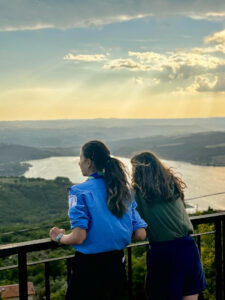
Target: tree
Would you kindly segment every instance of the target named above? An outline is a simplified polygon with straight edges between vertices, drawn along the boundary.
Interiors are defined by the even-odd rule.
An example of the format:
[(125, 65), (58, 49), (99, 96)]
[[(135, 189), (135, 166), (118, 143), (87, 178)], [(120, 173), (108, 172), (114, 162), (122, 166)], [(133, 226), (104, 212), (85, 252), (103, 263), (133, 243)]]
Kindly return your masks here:
[[(205, 274), (207, 284), (207, 288), (204, 292), (204, 296), (206, 300), (207, 299), (212, 300), (216, 298), (216, 276), (215, 255), (215, 235), (213, 234), (206, 234), (208, 235), (203, 235), (201, 238), (201, 258)], [(215, 224), (202, 224), (197, 227), (199, 228), (198, 229), (199, 233), (204, 232), (209, 232), (215, 230), (214, 225)]]

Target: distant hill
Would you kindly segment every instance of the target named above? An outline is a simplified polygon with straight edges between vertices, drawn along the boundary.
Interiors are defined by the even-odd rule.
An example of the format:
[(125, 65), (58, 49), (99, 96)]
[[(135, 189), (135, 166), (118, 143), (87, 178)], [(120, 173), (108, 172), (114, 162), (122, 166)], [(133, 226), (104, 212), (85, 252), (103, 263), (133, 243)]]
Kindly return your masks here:
[(134, 153), (143, 150), (150, 150), (156, 153), (161, 157), (165, 159), (189, 162), (190, 163), (200, 165), (225, 166), (225, 132), (207, 132), (205, 133), (200, 133), (184, 136), (176, 136), (166, 137), (160, 136), (148, 138), (143, 138), (123, 140), (110, 143), (111, 148), (113, 153), (120, 156), (130, 157)]
[(45, 158), (53, 156), (70, 156), (79, 154), (79, 149), (69, 148), (38, 148), (20, 145), (0, 144), (0, 176), (19, 176), (24, 174), (27, 169), (28, 171), (29, 164), (25, 163), (21, 164), (21, 162), (30, 160), (39, 159)]
[(206, 118), (204, 119), (105, 119), (83, 120), (63, 120), (41, 121), (26, 121), (4, 122), (0, 122), (0, 143), (9, 144), (15, 144), (24, 145), (32, 147), (59, 147), (63, 148), (70, 147), (78, 147), (89, 139), (100, 139), (106, 142), (128, 139), (150, 137), (161, 135), (165, 136), (180, 135), (184, 135), (201, 132), (214, 131), (225, 131), (225, 118)]
[(37, 224), (40, 222), (53, 220), (59, 216), (66, 215), (68, 207), (68, 193), (67, 188), (71, 186), (72, 183), (66, 178), (59, 177), (54, 180), (46, 180), (38, 178), (36, 179), (28, 179), (24, 177), (16, 177), (8, 178), (0, 177), (0, 226), (6, 225), (23, 223), (24, 224)]
[(0, 162), (2, 163), (6, 163), (14, 161), (14, 162), (19, 161), (19, 162), (24, 161), (45, 158), (53, 156), (61, 156), (78, 155), (79, 153), (79, 148), (76, 152), (76, 148), (52, 148), (48, 147), (42, 148), (38, 148), (21, 145), (13, 144), (2, 144), (4, 143), (0, 144)]

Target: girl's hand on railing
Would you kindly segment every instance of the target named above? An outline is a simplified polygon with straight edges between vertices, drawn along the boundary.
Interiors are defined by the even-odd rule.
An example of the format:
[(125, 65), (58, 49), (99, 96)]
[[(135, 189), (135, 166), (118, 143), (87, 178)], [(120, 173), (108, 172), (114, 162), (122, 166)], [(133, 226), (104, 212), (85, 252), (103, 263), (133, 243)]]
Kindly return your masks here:
[(51, 239), (51, 240), (56, 241), (56, 238), (60, 233), (65, 234), (65, 229), (60, 229), (56, 227), (54, 227), (50, 230), (49, 235)]

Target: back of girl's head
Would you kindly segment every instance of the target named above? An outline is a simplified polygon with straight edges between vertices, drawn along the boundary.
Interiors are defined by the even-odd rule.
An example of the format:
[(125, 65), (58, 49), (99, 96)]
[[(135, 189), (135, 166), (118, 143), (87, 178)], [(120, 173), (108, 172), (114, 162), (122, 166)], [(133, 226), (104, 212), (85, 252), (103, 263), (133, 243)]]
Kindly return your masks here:
[(127, 209), (127, 201), (131, 201), (129, 186), (126, 173), (126, 169), (123, 163), (119, 160), (115, 158), (111, 157), (109, 148), (102, 142), (97, 140), (93, 140), (88, 142), (82, 146), (82, 152), (85, 158), (89, 158), (93, 162), (96, 169), (102, 172), (106, 183), (107, 195), (107, 204), (109, 209), (112, 213), (118, 217), (122, 217)]
[(102, 142), (97, 140), (93, 140), (86, 143), (82, 146), (82, 151), (85, 158), (88, 158), (92, 160), (90, 161), (93, 161), (95, 166), (98, 171), (102, 171), (105, 167), (107, 163), (110, 158), (110, 151), (106, 145)]
[(178, 177), (174, 174), (171, 168), (167, 168), (154, 153), (148, 151), (142, 152), (133, 156), (131, 161), (133, 168), (132, 185), (135, 191), (136, 192), (140, 193), (143, 198), (148, 202), (161, 199), (162, 200), (171, 200), (175, 199), (179, 197), (183, 200), (184, 196), (183, 190), (186, 186), (184, 182)]

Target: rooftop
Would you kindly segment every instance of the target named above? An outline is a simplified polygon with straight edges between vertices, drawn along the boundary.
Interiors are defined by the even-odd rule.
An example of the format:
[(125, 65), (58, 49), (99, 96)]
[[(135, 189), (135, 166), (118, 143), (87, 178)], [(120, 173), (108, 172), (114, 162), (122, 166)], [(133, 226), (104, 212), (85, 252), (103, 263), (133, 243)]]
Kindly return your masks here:
[[(19, 297), (19, 284), (14, 284), (10, 285), (0, 286), (0, 292), (3, 299), (7, 299), (17, 297)], [(28, 296), (33, 295), (35, 294), (34, 287), (32, 282), (28, 282)]]

